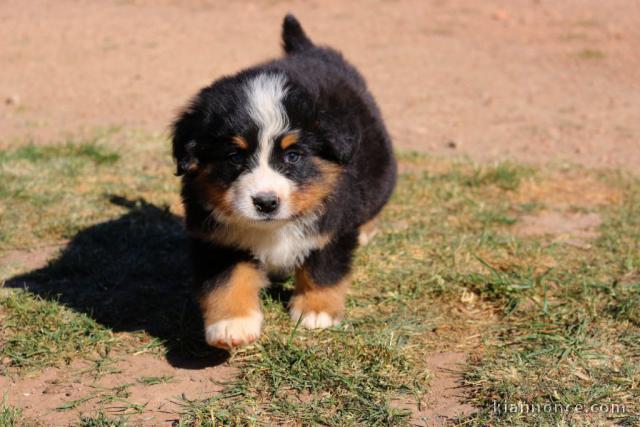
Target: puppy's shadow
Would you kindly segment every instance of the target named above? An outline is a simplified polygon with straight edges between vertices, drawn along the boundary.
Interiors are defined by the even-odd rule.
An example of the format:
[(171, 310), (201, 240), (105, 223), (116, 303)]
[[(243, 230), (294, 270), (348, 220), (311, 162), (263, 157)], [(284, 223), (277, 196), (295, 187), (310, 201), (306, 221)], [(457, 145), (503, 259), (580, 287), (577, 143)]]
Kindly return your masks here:
[(268, 274), (269, 286), (263, 289), (263, 295), (272, 301), (280, 305), (286, 309), (293, 294), (292, 287), (292, 277), (289, 275), (280, 275)]
[(210, 348), (204, 343), (200, 313), (191, 295), (189, 283), (191, 275), (187, 256), (186, 239), (181, 219), (166, 210), (141, 200), (133, 201), (112, 195), (110, 202), (127, 208), (128, 212), (118, 218), (89, 227), (78, 233), (58, 256), (45, 267), (9, 279), (4, 286), (25, 289), (44, 298), (58, 301), (77, 311), (83, 312), (114, 331), (143, 331), (163, 341), (168, 348), (167, 361), (175, 367), (197, 369), (222, 363), (229, 357), (227, 352)]

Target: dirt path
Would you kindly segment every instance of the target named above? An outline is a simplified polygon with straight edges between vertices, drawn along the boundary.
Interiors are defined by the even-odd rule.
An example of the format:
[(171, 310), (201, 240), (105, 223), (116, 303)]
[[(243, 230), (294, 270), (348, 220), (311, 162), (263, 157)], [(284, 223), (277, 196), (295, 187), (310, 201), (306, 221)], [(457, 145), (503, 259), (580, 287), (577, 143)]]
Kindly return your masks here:
[(463, 353), (449, 352), (431, 353), (427, 358), (427, 363), (432, 376), (429, 385), (429, 390), (418, 407), (413, 401), (395, 402), (394, 406), (412, 411), (410, 425), (424, 427), (437, 427), (449, 424), (455, 419), (470, 415), (479, 410), (466, 402), (465, 391), (463, 385), (462, 372), (468, 357)]
[[(163, 359), (147, 355), (127, 355), (113, 359), (111, 363), (103, 366), (100, 374), (96, 376), (95, 366), (83, 361), (76, 361), (70, 366), (62, 368), (49, 368), (35, 376), (13, 377), (0, 376), (0, 393), (7, 396), (7, 403), (22, 409), (27, 420), (46, 420), (50, 425), (63, 426), (70, 425), (77, 421), (81, 415), (94, 415), (98, 409), (104, 409), (108, 415), (125, 415), (136, 425), (171, 425), (179, 420), (185, 400), (203, 399), (213, 395), (223, 389), (221, 383), (232, 379), (237, 370), (225, 364), (197, 370), (184, 369), (172, 367)], [(427, 357), (433, 378), (430, 382), (430, 389), (419, 409), (413, 400), (396, 402), (394, 406), (411, 410), (413, 414), (411, 424), (418, 426), (438, 426), (449, 420), (475, 412), (476, 408), (465, 403), (460, 370), (467, 359), (463, 353), (435, 353)]]
[(438, 153), (466, 154), (481, 161), (509, 158), (537, 163), (563, 159), (591, 166), (623, 166), (632, 169), (640, 164), (640, 21), (640, 2), (583, 0), (482, 1), (403, 0), (391, 2), (341, 1), (292, 3), (284, 1), (215, 2), (202, 0), (186, 2), (138, 0), (99, 2), (5, 0), (0, 8), (0, 146), (19, 138), (29, 137), (44, 141), (114, 125), (164, 131), (175, 111), (193, 92), (213, 78), (279, 54), (278, 26), (284, 13), (290, 10), (298, 15), (314, 39), (339, 47), (365, 74), (382, 107), (398, 146)]
[(117, 414), (127, 415), (130, 421), (137, 425), (170, 426), (179, 419), (184, 400), (205, 399), (220, 391), (222, 387), (221, 382), (231, 380), (237, 370), (227, 365), (223, 365), (194, 370), (171, 367), (164, 359), (146, 355), (130, 355), (113, 359), (112, 363), (103, 367), (103, 371), (98, 377), (94, 366), (84, 361), (75, 361), (72, 365), (61, 368), (49, 368), (34, 376), (10, 378), (0, 375), (0, 393), (7, 396), (7, 403), (22, 409), (25, 418), (57, 426), (73, 425), (81, 415), (94, 416), (97, 409), (102, 408), (110, 415)]

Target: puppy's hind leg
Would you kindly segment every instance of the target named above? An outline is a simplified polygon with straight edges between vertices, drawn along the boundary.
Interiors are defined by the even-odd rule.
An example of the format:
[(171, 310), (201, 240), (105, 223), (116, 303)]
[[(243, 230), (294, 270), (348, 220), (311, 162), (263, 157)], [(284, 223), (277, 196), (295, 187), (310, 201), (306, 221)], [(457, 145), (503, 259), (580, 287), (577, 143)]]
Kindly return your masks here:
[(373, 218), (366, 223), (359, 227), (359, 231), (358, 242), (360, 246), (364, 246), (371, 242), (372, 239), (377, 235), (379, 230), (377, 222), (377, 218)]

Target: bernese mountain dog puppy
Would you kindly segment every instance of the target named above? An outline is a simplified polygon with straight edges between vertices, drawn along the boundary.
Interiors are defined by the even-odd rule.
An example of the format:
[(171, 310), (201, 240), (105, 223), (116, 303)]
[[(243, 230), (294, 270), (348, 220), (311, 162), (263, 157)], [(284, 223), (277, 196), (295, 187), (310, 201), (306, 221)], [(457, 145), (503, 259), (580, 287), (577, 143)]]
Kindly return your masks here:
[(346, 295), (354, 251), (369, 231), (369, 225), (389, 199), (396, 183), (396, 166), (391, 141), (375, 102), (359, 72), (334, 49), (314, 45), (294, 16), (288, 14), (284, 20), (282, 34), (285, 56), (218, 80), (200, 91), (173, 124), (173, 155), (177, 164), (177, 175), (182, 176), (182, 195), (190, 240), (197, 298), (203, 314), (206, 340), (209, 345), (226, 349), (251, 343), (259, 337), (263, 318), (259, 298), (260, 289), (269, 284), (269, 277), (295, 277), (295, 290), (289, 305), (291, 318), (306, 328), (325, 328), (338, 324), (344, 313)]

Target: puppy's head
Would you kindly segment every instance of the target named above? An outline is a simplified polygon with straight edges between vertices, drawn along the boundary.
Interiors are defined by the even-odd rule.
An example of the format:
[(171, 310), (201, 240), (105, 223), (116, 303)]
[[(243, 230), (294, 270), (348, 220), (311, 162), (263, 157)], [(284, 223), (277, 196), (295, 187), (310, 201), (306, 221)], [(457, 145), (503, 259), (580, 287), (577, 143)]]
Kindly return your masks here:
[(174, 124), (173, 133), (173, 152), (177, 165), (177, 175), (184, 175), (184, 185), (190, 187), (190, 192), (205, 209), (211, 210), (219, 221), (225, 223), (277, 224), (321, 211), (325, 201), (334, 189), (341, 172), (352, 156), (358, 138), (345, 126), (334, 100), (324, 99), (321, 94), (311, 94), (281, 72), (254, 71), (218, 81), (200, 92)]

